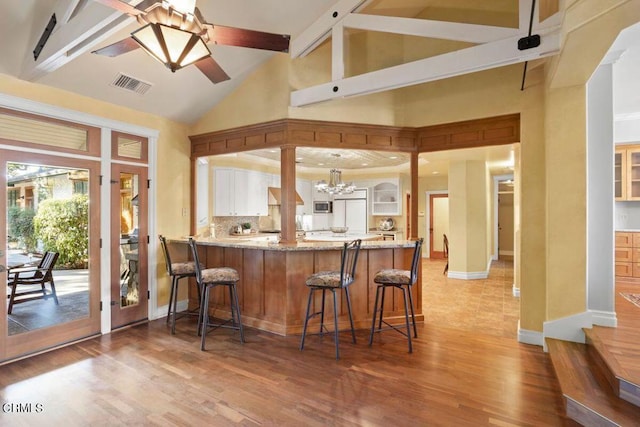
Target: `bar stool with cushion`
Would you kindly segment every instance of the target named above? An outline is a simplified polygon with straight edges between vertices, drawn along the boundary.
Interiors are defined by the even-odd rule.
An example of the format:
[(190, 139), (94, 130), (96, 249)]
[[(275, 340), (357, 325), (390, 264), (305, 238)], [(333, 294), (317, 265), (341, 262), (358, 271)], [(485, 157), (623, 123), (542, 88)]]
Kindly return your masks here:
[[(196, 277), (195, 263), (193, 261), (187, 262), (172, 262), (165, 236), (159, 235), (159, 238), (164, 256), (166, 265), (167, 272), (172, 281), (171, 286), (167, 319), (167, 323), (171, 322), (171, 333), (175, 335), (175, 327), (177, 316), (177, 304), (179, 281), (184, 278)], [(199, 314), (199, 307), (196, 311), (187, 311), (182, 315), (194, 315)], [(200, 286), (197, 286), (198, 292), (198, 302), (201, 302), (201, 291)]]
[[(352, 315), (350, 296), (348, 287), (355, 279), (355, 273), (358, 256), (362, 240), (358, 239), (344, 244), (341, 256), (341, 265), (339, 271), (324, 271), (318, 272), (308, 277), (306, 281), (306, 286), (309, 287), (309, 294), (302, 336), (299, 350), (303, 350), (304, 346), (308, 322), (308, 320), (320, 314), (320, 330), (318, 335), (322, 336), (326, 328), (324, 324), (325, 294), (327, 290), (331, 291), (333, 295), (334, 317), (334, 335), (336, 359), (339, 359), (339, 338), (337, 304), (336, 290), (344, 289), (345, 293), (353, 343), (356, 343), (355, 333)], [(322, 291), (322, 299), (321, 308), (319, 312), (310, 313), (311, 305), (315, 291)]]
[[(384, 269), (377, 272), (374, 277), (374, 281), (377, 285), (373, 317), (369, 341), (369, 345), (372, 345), (374, 333), (392, 329), (395, 330), (408, 338), (409, 353), (412, 353), (412, 348), (411, 331), (409, 317), (409, 309), (413, 326), (414, 337), (418, 338), (414, 311), (411, 287), (416, 283), (418, 275), (418, 267), (421, 260), (421, 252), (423, 240), (421, 237), (415, 243), (412, 261), (411, 270), (393, 269)], [(383, 311), (385, 295), (385, 290), (389, 287), (393, 287), (401, 290), (403, 294), (404, 303), (406, 334), (399, 326), (390, 324), (383, 320)], [(376, 321), (378, 311), (380, 316), (377, 329), (376, 327)], [(383, 323), (387, 326), (383, 328)]]
[[(189, 245), (193, 258), (195, 262), (196, 280), (202, 291), (202, 298), (200, 306), (200, 314), (198, 322), (199, 335), (201, 333), (201, 350), (205, 351), (205, 341), (207, 333), (218, 328), (227, 328), (234, 329), (239, 331), (241, 343), (244, 343), (244, 334), (237, 291), (237, 283), (239, 280), (239, 274), (235, 269), (227, 267), (222, 267), (202, 269), (195, 241), (190, 236)], [(210, 320), (208, 307), (210, 298), (211, 290), (219, 286), (226, 286), (229, 290), (231, 310), (231, 318), (214, 323)]]

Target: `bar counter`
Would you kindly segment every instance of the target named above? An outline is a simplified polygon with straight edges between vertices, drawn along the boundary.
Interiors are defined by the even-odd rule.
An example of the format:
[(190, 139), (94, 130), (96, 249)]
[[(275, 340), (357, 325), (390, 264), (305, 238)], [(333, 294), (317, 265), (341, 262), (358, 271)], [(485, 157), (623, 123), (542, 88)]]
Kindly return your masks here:
[[(341, 242), (312, 242), (282, 243), (230, 237), (221, 239), (207, 238), (196, 238), (200, 260), (206, 268), (219, 267), (230, 267), (236, 269), (240, 276), (238, 289), (243, 325), (282, 335), (294, 335), (302, 332), (308, 292), (305, 282), (307, 277), (315, 272), (340, 269)], [(371, 325), (376, 287), (372, 279), (377, 271), (384, 268), (410, 269), (415, 242), (406, 240), (392, 241), (362, 241), (354, 283), (350, 287), (354, 324), (357, 329), (368, 329)], [(385, 319), (397, 317), (399, 323), (404, 322), (404, 313), (402, 293), (394, 289), (392, 293), (388, 290), (385, 302)], [(222, 288), (214, 293), (209, 309), (211, 314), (222, 318), (229, 317), (229, 296)], [(421, 273), (412, 291), (417, 321), (423, 321), (422, 304)], [(339, 329), (349, 328), (349, 323), (344, 294), (342, 291), (338, 303)], [(194, 281), (189, 287), (189, 308), (194, 309), (198, 304)], [(185, 247), (186, 238), (168, 239), (170, 244)], [(324, 322), (329, 325), (333, 325), (333, 313), (330, 307)], [(317, 322), (310, 321), (310, 331), (318, 330)], [(319, 308), (320, 300), (319, 296), (314, 302), (314, 312)], [(331, 296), (329, 292), (327, 303), (332, 306)]]

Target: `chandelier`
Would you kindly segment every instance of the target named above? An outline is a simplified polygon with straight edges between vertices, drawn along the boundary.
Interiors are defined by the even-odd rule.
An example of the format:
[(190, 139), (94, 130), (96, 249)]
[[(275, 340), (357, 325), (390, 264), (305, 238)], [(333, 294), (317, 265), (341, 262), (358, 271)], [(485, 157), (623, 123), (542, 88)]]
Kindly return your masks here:
[(316, 189), (321, 192), (327, 193), (332, 195), (337, 194), (348, 194), (354, 191), (356, 187), (352, 182), (347, 184), (343, 182), (341, 176), (342, 172), (337, 169), (331, 169), (330, 172), (329, 184), (324, 180), (322, 180), (315, 185)]

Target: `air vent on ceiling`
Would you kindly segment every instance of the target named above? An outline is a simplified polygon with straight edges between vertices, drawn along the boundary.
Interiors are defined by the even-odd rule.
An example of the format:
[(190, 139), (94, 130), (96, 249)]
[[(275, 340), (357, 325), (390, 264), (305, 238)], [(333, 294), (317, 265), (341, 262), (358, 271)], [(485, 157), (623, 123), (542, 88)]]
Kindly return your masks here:
[(144, 82), (130, 76), (124, 75), (126, 74), (119, 73), (111, 84), (113, 86), (137, 93), (143, 95), (153, 86), (149, 83)]

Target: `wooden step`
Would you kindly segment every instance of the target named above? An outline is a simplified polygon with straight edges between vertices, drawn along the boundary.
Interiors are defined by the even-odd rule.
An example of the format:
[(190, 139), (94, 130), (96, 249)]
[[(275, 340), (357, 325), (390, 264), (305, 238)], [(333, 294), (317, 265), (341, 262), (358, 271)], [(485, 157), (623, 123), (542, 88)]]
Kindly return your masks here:
[[(640, 406), (640, 381), (638, 380), (637, 369), (632, 369), (639, 364), (640, 351), (638, 351), (639, 343), (634, 339), (630, 341), (618, 340), (613, 343), (605, 343), (600, 337), (599, 332), (604, 330), (596, 325), (593, 329), (583, 328), (586, 338), (586, 342), (593, 360), (598, 364), (603, 371), (615, 394), (619, 397), (637, 406)], [(607, 334), (612, 331), (606, 330)]]
[(601, 369), (599, 363), (593, 360), (589, 353), (588, 345), (547, 338), (546, 342), (554, 369), (560, 385), (565, 401), (567, 416), (585, 426), (640, 426), (640, 408), (618, 397), (613, 391), (606, 374)]
[[(604, 343), (598, 334), (598, 326), (593, 329), (584, 329), (585, 334), (589, 351), (593, 361), (599, 365), (605, 375), (615, 394), (619, 397), (637, 406), (640, 406), (640, 386), (638, 383), (637, 376), (621, 363), (620, 358), (622, 355), (620, 349), (614, 348)], [(635, 364), (637, 364), (637, 350), (634, 354)], [(635, 347), (639, 344), (634, 343)], [(627, 358), (632, 356), (627, 355)]]

